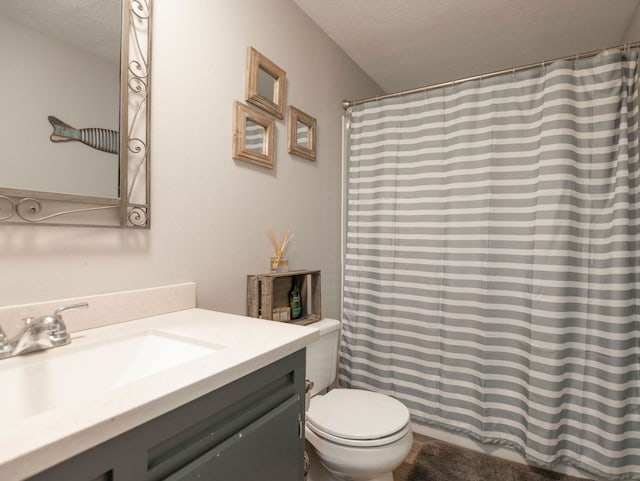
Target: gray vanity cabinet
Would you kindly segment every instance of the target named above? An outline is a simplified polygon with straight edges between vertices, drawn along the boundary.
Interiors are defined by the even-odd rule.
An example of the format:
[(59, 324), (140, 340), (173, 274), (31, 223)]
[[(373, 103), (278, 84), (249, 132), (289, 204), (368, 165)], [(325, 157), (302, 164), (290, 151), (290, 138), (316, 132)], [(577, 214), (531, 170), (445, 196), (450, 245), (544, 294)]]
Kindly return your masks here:
[(304, 377), (305, 353), (303, 349), (221, 388), (86, 451), (29, 479), (29, 481), (286, 481), (301, 481), (303, 476), (304, 430)]

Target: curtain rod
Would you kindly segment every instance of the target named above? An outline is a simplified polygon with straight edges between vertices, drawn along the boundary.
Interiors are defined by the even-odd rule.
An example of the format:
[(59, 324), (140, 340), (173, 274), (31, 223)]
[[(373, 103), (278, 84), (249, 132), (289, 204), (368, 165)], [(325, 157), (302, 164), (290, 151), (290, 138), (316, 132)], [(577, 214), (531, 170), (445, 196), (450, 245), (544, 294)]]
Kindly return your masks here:
[(607, 50), (618, 49), (627, 50), (633, 48), (640, 47), (640, 41), (630, 43), (626, 43), (615, 46), (572, 55), (534, 63), (512, 68), (500, 70), (473, 76), (426, 86), (368, 98), (351, 101), (347, 100), (343, 100), (342, 105), (344, 109), (371, 101), (386, 99), (422, 92), (475, 80), (483, 79), (497, 76), (509, 73), (513, 73), (537, 67), (542, 67), (556, 61), (565, 60), (576, 60), (586, 58), (593, 57)]

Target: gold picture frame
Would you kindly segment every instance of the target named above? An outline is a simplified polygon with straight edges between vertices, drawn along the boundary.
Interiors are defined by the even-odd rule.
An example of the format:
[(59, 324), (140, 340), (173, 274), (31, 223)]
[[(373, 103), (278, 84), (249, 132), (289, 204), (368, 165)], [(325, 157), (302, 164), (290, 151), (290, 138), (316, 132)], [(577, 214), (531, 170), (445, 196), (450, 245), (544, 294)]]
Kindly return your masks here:
[(275, 121), (254, 108), (236, 101), (234, 111), (233, 159), (247, 161), (268, 168), (273, 168), (275, 163)]
[(316, 119), (297, 108), (293, 106), (289, 106), (288, 150), (290, 154), (299, 156), (306, 159), (316, 161), (317, 128), (317, 123)]
[(252, 47), (249, 47), (247, 57), (247, 79), (245, 99), (250, 103), (260, 108), (270, 114), (280, 119), (284, 119), (286, 72), (266, 57)]

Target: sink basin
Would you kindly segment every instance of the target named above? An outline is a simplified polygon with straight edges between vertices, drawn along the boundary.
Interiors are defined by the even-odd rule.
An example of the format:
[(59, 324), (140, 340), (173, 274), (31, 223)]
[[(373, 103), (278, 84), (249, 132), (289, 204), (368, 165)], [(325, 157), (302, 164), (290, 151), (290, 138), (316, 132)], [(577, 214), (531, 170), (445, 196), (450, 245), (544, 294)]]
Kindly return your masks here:
[(110, 339), (106, 341), (83, 344), (84, 339), (61, 348), (56, 348), (6, 360), (0, 361), (0, 386), (4, 386), (4, 394), (0, 398), (0, 411), (6, 419), (19, 420), (55, 408), (89, 400), (99, 402), (102, 394), (150, 376), (221, 350), (225, 347), (157, 330), (145, 330), (128, 336)]

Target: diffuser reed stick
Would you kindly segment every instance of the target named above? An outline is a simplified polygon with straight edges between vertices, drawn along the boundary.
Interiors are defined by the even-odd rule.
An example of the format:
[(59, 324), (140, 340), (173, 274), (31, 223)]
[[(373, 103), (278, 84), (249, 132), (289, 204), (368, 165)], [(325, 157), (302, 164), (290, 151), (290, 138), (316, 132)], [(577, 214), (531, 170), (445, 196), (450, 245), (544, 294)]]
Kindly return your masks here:
[(281, 267), (280, 265), (283, 258), (283, 254), (285, 249), (291, 240), (294, 236), (294, 234), (290, 234), (287, 229), (281, 242), (279, 243), (273, 230), (274, 229), (269, 229), (269, 237), (274, 248), (275, 254), (271, 261), (271, 270), (277, 270)]

